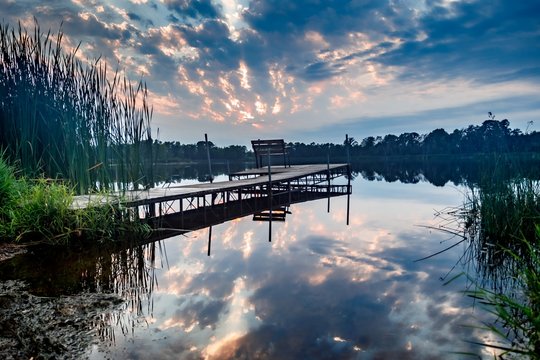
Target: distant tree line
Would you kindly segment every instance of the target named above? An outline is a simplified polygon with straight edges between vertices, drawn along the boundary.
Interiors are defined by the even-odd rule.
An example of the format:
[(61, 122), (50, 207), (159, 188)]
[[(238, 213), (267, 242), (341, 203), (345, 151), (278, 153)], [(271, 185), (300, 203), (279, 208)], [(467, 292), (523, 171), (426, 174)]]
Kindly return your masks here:
[(467, 155), (485, 153), (534, 152), (540, 152), (540, 132), (523, 133), (520, 129), (510, 129), (509, 121), (505, 119), (500, 121), (494, 120), (492, 114), (490, 119), (485, 121), (479, 126), (472, 125), (463, 129), (457, 129), (448, 134), (443, 128), (436, 129), (425, 135), (421, 135), (415, 132), (402, 134), (398, 136), (390, 134), (383, 137), (366, 137), (360, 144), (351, 143), (351, 154), (358, 155), (380, 155), (384, 156), (397, 155)]
[[(472, 125), (462, 129), (456, 129), (450, 133), (441, 128), (436, 129), (427, 134), (421, 134), (414, 132), (409, 132), (398, 135), (390, 134), (383, 136), (369, 136), (358, 142), (354, 137), (350, 137), (341, 144), (325, 143), (317, 143), (313, 142), (308, 144), (298, 142), (288, 143), (291, 162), (327, 161), (346, 161), (348, 156), (352, 162), (366, 157), (423, 156), (441, 155), (466, 156), (481, 154), (512, 153), (540, 153), (540, 132), (523, 132), (519, 129), (511, 129), (509, 120), (495, 120), (493, 115), (489, 112), (489, 119), (484, 121), (481, 125)], [(168, 141), (164, 142), (154, 141), (154, 150), (161, 162), (198, 162), (207, 160), (207, 150), (205, 141), (200, 141), (195, 144), (184, 144)], [(210, 154), (213, 162), (238, 161), (250, 161), (254, 159), (251, 150), (245, 146), (235, 145), (224, 147), (218, 147), (209, 141)]]
[[(195, 144), (182, 144), (177, 141), (167, 141), (163, 142), (155, 139), (153, 146), (158, 162), (170, 163), (179, 162), (196, 162), (207, 161), (208, 156), (206, 142), (201, 140)], [(236, 161), (241, 162), (248, 160), (250, 153), (246, 146), (234, 145), (223, 147), (216, 147), (213, 142), (209, 141), (208, 146), (211, 156), (212, 162)]]

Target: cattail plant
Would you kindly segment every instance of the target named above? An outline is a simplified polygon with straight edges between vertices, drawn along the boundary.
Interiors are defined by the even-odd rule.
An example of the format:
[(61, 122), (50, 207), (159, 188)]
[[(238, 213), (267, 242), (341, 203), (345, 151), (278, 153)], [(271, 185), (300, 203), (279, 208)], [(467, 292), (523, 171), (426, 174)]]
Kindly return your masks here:
[(152, 141), (150, 124), (153, 111), (148, 103), (147, 86), (141, 82), (134, 85), (118, 71), (110, 73), (105, 62), (100, 59), (90, 62), (84, 62), (77, 57), (78, 47), (67, 53), (62, 46), (63, 34), (61, 30), (55, 35), (50, 31), (44, 34), (36, 22), (32, 34), (20, 26), (13, 28), (6, 24), (0, 25), (0, 146), (11, 163), (16, 163), (25, 176), (41, 176), (68, 181), (78, 194), (97, 190), (108, 189), (117, 184), (121, 189), (152, 185)]

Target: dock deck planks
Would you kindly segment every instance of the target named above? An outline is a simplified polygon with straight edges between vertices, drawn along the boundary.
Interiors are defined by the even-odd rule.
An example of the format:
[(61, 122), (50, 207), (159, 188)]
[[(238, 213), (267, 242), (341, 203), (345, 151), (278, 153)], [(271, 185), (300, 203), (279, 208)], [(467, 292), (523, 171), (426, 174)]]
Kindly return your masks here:
[[(246, 170), (230, 175), (239, 179), (220, 182), (173, 186), (165, 188), (155, 188), (147, 190), (129, 191), (122, 195), (120, 193), (110, 195), (108, 198), (101, 195), (86, 195), (76, 196), (71, 207), (75, 209), (85, 208), (91, 203), (95, 204), (106, 203), (111, 200), (116, 201), (121, 198), (124, 205), (129, 206), (135, 206), (146, 205), (174, 200), (207, 195), (247, 188), (265, 185), (269, 183), (267, 167)], [(323, 174), (329, 171), (334, 172), (344, 171), (348, 168), (348, 164), (312, 164), (310, 165), (294, 165), (290, 167), (276, 166), (271, 166), (271, 184), (286, 182), (291, 181), (318, 174)]]

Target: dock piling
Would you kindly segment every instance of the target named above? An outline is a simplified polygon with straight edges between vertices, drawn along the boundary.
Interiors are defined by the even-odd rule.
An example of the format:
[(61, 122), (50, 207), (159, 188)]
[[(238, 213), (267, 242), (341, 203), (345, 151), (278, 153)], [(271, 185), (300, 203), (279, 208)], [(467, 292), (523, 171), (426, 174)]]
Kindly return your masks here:
[(269, 207), (269, 242), (271, 242), (272, 226), (271, 227), (272, 221), (272, 185), (271, 168), (270, 149), (268, 149), (268, 187)]
[(210, 154), (210, 150), (209, 146), (208, 137), (206, 133), (205, 134), (205, 142), (207, 153), (208, 162), (209, 170), (209, 177), (210, 183), (213, 183), (213, 176), (211, 162)]

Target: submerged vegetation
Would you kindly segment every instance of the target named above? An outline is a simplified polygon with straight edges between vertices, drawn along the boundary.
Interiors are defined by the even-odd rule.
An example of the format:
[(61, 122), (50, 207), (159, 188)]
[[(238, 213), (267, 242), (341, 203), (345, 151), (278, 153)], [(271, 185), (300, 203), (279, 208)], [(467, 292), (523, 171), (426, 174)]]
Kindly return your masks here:
[(128, 233), (138, 236), (146, 236), (150, 230), (148, 226), (139, 222), (131, 213), (118, 202), (109, 202), (105, 205), (100, 203), (93, 204), (83, 209), (75, 209), (71, 207), (73, 200), (73, 191), (66, 185), (45, 179), (29, 180), (25, 178), (16, 178), (14, 170), (0, 156), (0, 195), (3, 200), (0, 204), (0, 241), (12, 241), (20, 243), (40, 241), (50, 244), (66, 244), (72, 239), (103, 241), (115, 241), (123, 235)]
[[(113, 344), (119, 335), (126, 335), (148, 314), (152, 312), (151, 297), (157, 286), (155, 271), (157, 259), (163, 256), (162, 244), (157, 242), (141, 245), (110, 243), (81, 252), (76, 249), (43, 247), (9, 263), (0, 263), (0, 273), (16, 278), (16, 274), (25, 273), (26, 281), (0, 281), (0, 344), (0, 358), (34, 359), (64, 359), (87, 358), (89, 348), (98, 340), (107, 345)], [(115, 333), (116, 326), (123, 334)]]
[(16, 163), (23, 174), (32, 178), (41, 176), (68, 181), (77, 193), (83, 193), (110, 188), (114, 182), (124, 188), (129, 186), (146, 185), (152, 183), (152, 141), (150, 123), (152, 112), (147, 100), (147, 87), (141, 82), (134, 86), (119, 70), (111, 74), (104, 61), (84, 62), (78, 58), (78, 47), (68, 52), (63, 43), (63, 34), (60, 30), (57, 35), (42, 32), (36, 23), (33, 33), (29, 33), (19, 25), (18, 29), (5, 25), (0, 25), (0, 149), (11, 164)]

